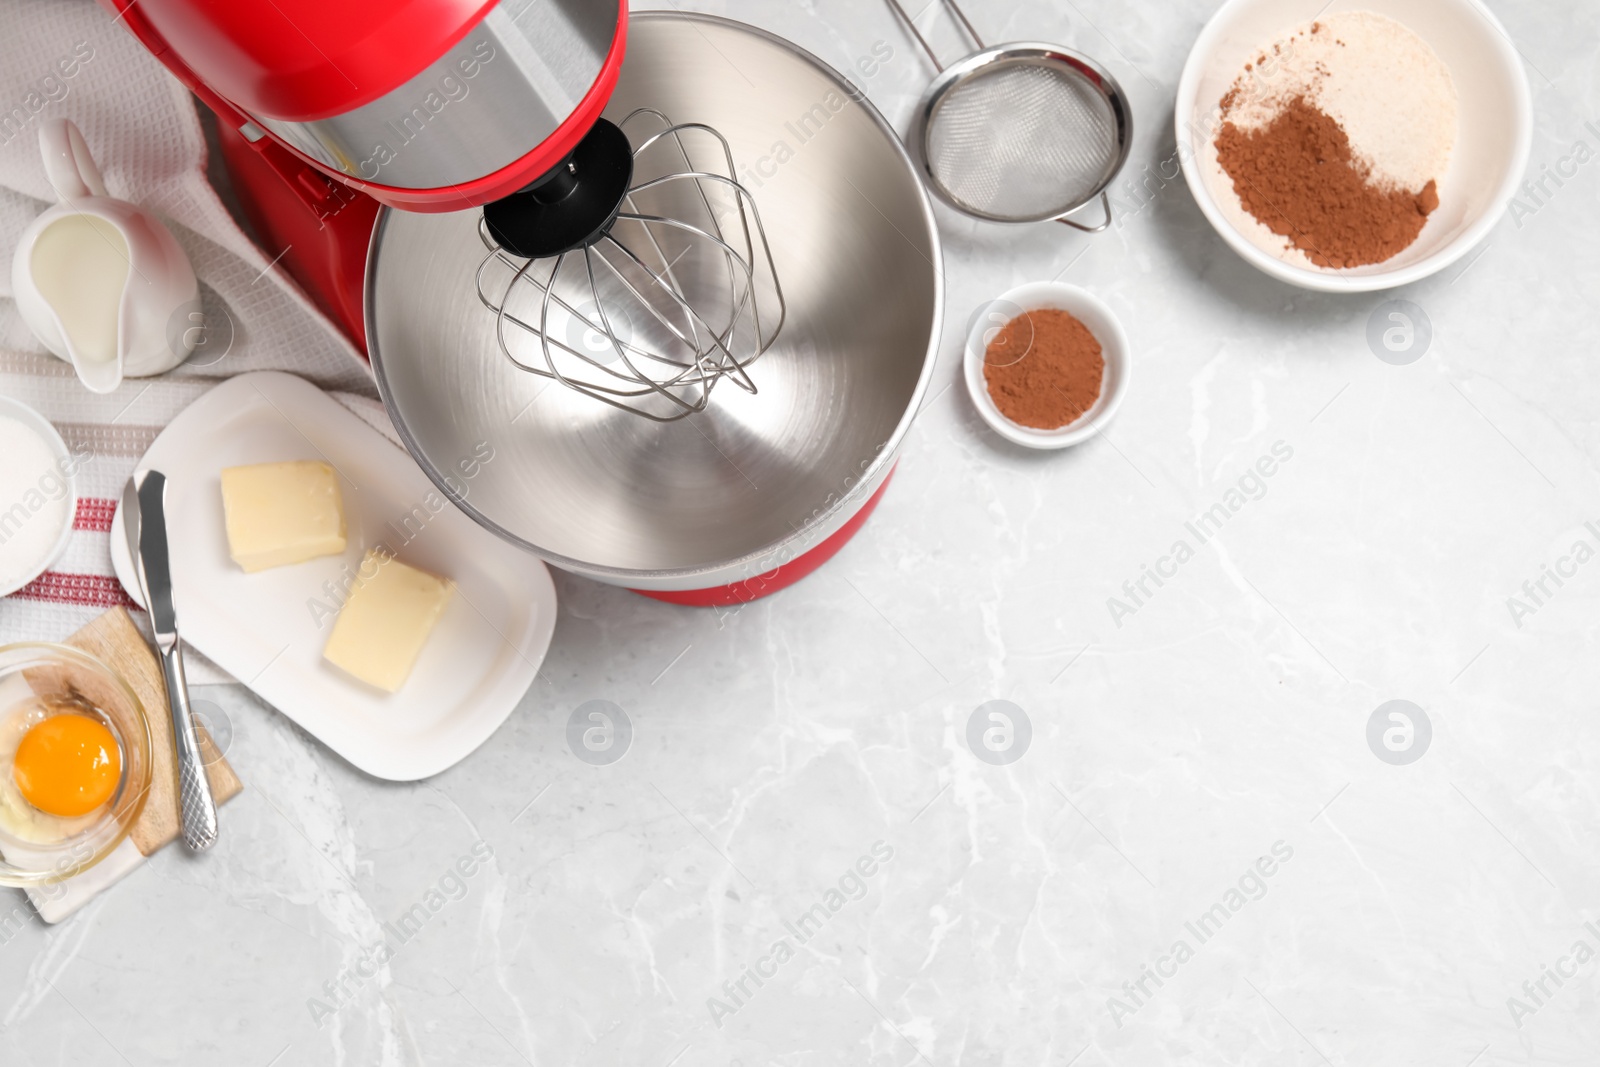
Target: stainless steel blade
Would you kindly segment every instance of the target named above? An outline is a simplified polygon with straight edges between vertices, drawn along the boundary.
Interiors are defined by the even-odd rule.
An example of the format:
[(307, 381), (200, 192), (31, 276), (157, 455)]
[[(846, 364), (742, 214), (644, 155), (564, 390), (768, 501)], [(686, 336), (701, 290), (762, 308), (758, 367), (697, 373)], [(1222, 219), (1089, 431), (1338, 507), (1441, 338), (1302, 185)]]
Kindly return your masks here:
[(176, 613), (173, 598), (169, 548), (164, 508), (166, 481), (164, 474), (159, 471), (149, 471), (136, 475), (139, 519), (137, 560), (140, 579), (146, 599), (146, 606), (158, 645), (164, 648), (177, 639)]

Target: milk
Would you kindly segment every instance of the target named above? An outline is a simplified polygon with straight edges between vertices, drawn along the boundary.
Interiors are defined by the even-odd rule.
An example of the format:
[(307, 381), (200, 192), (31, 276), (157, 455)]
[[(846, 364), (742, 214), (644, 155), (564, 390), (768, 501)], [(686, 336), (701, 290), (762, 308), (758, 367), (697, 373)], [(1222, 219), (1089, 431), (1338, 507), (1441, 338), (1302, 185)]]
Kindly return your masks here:
[(12, 294), (21, 318), (48, 351), (72, 364), (82, 384), (91, 392), (105, 394), (117, 389), (125, 376), (158, 375), (179, 365), (191, 352), (196, 331), (173, 329), (199, 307), (199, 285), (187, 256), (165, 224), (141, 207), (109, 196), (101, 174), (76, 126), (61, 118), (40, 125), (41, 160), (60, 201), (37, 217), (23, 232), (11, 257)]
[(38, 236), (31, 255), (31, 269), (38, 292), (55, 312), (70, 347), (83, 362), (108, 363), (117, 359), (119, 315), (123, 292), (128, 280), (130, 256), (127, 242), (118, 228), (105, 218), (84, 214), (68, 214), (49, 224)]

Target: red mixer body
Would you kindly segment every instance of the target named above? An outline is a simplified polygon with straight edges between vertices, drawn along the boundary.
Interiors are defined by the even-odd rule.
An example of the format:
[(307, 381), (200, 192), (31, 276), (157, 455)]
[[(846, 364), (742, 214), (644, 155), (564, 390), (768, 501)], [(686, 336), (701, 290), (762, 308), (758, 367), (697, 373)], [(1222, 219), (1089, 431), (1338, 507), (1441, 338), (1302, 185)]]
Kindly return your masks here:
[(235, 192), (254, 233), (278, 260), (278, 265), (297, 281), (308, 297), (354, 341), (364, 355), (366, 350), (363, 292), (367, 256), (380, 205), (375, 199), (329, 177), (276, 142), (264, 139), (253, 143), (224, 123), (217, 132), (222, 155)]

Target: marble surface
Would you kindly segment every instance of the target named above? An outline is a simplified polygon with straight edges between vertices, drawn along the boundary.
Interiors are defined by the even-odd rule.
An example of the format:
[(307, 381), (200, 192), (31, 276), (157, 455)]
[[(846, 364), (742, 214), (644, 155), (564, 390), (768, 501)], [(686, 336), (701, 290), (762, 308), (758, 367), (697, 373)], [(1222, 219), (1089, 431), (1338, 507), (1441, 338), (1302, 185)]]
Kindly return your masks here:
[[(228, 753), (247, 789), (224, 809), (221, 843), (201, 860), (169, 848), (69, 922), (46, 928), (13, 890), (0, 895), (0, 1062), (9, 1065), (628, 1064), (632, 1067), (875, 1064), (1589, 1065), (1600, 1045), (1600, 841), (1599, 564), (1572, 546), (1600, 546), (1600, 328), (1591, 309), (1600, 276), (1600, 162), (1571, 163), (1464, 264), (1397, 294), (1337, 298), (1289, 289), (1247, 267), (1207, 226), (1182, 183), (1133, 185), (1171, 151), (1171, 100), (1187, 49), (1214, 5), (1210, 0), (972, 3), (969, 14), (992, 37), (1052, 38), (1100, 56), (1129, 91), (1140, 127), (1115, 229), (1101, 236), (980, 226), (940, 209), (950, 301), (937, 382), (879, 512), (832, 564), (798, 586), (723, 619), (558, 575), (562, 612), (543, 675), (504, 728), (464, 763), (426, 783), (395, 785), (367, 779), (238, 687), (197, 692), (233, 731)], [(1093, 289), (1123, 317), (1137, 353), (1134, 389), (1107, 435), (1065, 454), (1023, 454), (984, 429), (958, 379), (960, 337), (974, 308), (1015, 283), (1055, 276)], [(1527, 61), (1537, 112), (1533, 171), (1600, 145), (1600, 11), (1592, 5), (1491, 2)], [(846, 70), (884, 41), (894, 53), (863, 87), (902, 129), (929, 71), (884, 9), (870, 0), (704, 4), (783, 34)], [(1434, 328), (1429, 350), (1406, 366), (1380, 361), (1367, 343), (1369, 316), (1392, 296), (1421, 307)], [(568, 745), (568, 716), (592, 699), (624, 708), (633, 732), (624, 758), (601, 766)], [(1432, 726), (1427, 751), (1406, 765), (1368, 738), (1369, 719), (1388, 700), (1412, 701)], [(978, 759), (967, 737), (974, 712), (995, 699), (1023, 710), (1004, 764)], [(1244, 501), (1203, 545), (1185, 525), (1232, 491)], [(1568, 573), (1532, 600), (1545, 565)], [(1160, 563), (1185, 538), (1193, 558)]]

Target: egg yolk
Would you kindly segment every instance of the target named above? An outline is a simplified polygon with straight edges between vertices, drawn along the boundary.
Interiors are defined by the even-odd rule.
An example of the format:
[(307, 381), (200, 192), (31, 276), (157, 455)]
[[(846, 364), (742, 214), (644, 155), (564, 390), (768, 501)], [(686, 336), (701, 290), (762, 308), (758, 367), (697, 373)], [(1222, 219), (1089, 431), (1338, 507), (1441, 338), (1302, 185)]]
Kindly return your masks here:
[(49, 717), (31, 727), (23, 737), (14, 755), (13, 778), (24, 799), (37, 809), (63, 818), (85, 815), (105, 803), (114, 792), (121, 775), (120, 752), (112, 732), (98, 720), (82, 714), (66, 713)]

